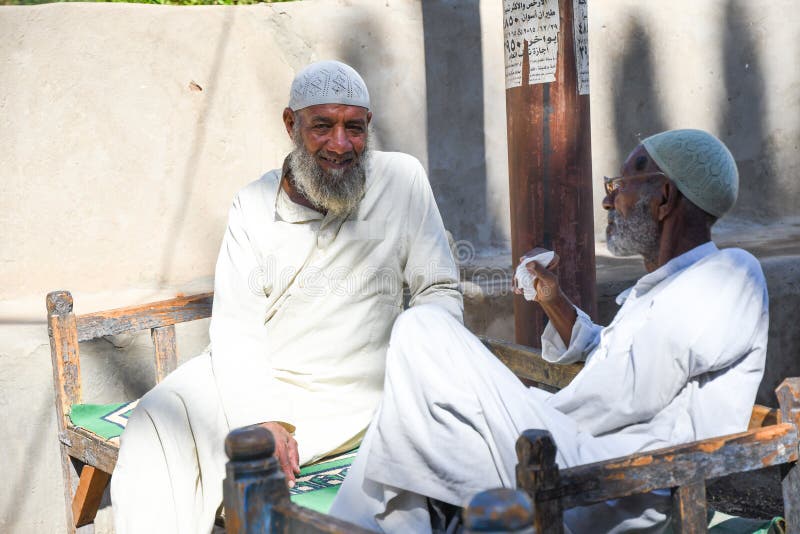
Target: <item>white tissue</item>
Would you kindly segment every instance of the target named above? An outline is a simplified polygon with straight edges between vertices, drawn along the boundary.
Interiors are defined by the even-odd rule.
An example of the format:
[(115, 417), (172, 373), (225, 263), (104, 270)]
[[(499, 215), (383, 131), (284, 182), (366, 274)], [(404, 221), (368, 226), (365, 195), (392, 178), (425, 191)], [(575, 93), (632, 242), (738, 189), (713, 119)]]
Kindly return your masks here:
[(554, 258), (555, 254), (553, 251), (546, 251), (535, 256), (524, 259), (517, 267), (515, 273), (515, 279), (518, 287), (523, 290), (524, 298), (529, 301), (533, 301), (536, 296), (536, 291), (534, 287), (534, 281), (536, 277), (529, 272), (525, 266), (533, 260), (543, 267), (547, 267)]

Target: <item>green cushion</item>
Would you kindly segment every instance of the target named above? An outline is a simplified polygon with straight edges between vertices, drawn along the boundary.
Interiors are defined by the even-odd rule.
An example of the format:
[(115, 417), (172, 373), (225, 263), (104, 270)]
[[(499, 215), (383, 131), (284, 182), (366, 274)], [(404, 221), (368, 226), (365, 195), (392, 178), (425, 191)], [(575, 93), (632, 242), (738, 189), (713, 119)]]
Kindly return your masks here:
[[(302, 468), (294, 488), (290, 491), (292, 501), (297, 504), (323, 513), (327, 513), (340, 486), (358, 450), (354, 450)], [(72, 405), (70, 413), (70, 418), (74, 426), (87, 430), (102, 438), (117, 444), (130, 416), (138, 401), (118, 403), (103, 405), (87, 404)]]
[(72, 406), (69, 416), (74, 426), (87, 430), (102, 438), (117, 442), (124, 429), (129, 417), (138, 401), (102, 405), (90, 404), (78, 404)]
[(345, 477), (357, 453), (357, 449), (302, 468), (301, 473), (297, 478), (295, 486), (290, 490), (291, 498), (294, 503), (322, 513), (328, 512), (339, 488)]

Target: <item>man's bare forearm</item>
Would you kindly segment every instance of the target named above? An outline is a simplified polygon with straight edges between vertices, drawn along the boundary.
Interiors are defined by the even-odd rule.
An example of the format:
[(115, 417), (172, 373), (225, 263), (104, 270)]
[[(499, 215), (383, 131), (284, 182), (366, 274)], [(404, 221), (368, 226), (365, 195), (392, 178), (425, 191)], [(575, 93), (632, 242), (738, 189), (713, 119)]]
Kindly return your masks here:
[(550, 321), (562, 339), (565, 345), (569, 346), (574, 325), (577, 319), (577, 313), (574, 306), (559, 287), (558, 293), (554, 298), (546, 300), (540, 300), (540, 304), (547, 315)]

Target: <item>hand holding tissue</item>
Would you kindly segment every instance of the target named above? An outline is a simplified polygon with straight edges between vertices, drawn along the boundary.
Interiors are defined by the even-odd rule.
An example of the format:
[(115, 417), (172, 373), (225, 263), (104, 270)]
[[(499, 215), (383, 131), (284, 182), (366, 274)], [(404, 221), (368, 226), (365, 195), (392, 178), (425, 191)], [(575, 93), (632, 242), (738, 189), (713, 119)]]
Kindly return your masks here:
[(523, 259), (516, 269), (515, 274), (515, 278), (517, 287), (522, 290), (525, 299), (529, 301), (535, 300), (536, 294), (536, 290), (534, 286), (534, 281), (536, 277), (530, 273), (526, 266), (530, 262), (534, 261), (541, 266), (546, 268), (553, 260), (556, 254), (552, 251), (546, 251), (531, 257), (528, 257)]

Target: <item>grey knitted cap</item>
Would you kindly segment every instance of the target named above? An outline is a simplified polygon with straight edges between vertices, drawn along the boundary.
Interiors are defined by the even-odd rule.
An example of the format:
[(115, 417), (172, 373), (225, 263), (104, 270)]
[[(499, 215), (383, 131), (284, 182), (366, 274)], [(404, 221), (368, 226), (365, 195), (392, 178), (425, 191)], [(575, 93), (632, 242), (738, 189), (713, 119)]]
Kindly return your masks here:
[(690, 129), (682, 129), (663, 132), (647, 138), (641, 142), (648, 153), (661, 169), (676, 185), (683, 195), (700, 208), (717, 217), (721, 217), (733, 207), (738, 195), (739, 178), (735, 160), (729, 150), (718, 138), (702, 130)]
[(369, 94), (363, 79), (353, 68), (341, 62), (329, 60), (312, 63), (298, 73), (292, 83), (288, 107), (294, 111), (318, 104), (342, 104), (363, 107), (369, 109), (370, 105)]

